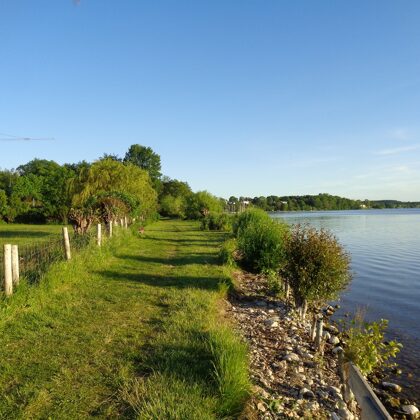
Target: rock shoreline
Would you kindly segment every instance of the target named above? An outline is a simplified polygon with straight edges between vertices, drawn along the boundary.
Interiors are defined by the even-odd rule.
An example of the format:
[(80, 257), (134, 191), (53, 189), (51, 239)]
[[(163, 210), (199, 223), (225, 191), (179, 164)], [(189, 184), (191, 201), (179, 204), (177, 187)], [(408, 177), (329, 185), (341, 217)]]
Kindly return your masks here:
[(337, 343), (336, 336), (330, 333), (330, 339), (325, 343), (323, 356), (316, 351), (310, 335), (311, 327), (310, 323), (301, 321), (296, 313), (286, 302), (265, 296), (266, 285), (263, 277), (235, 271), (235, 282), (238, 286), (237, 292), (233, 293), (228, 302), (227, 311), (235, 320), (238, 329), (247, 342), (250, 348), (251, 379), (254, 385), (254, 394), (249, 407), (252, 417), (266, 420), (273, 419), (359, 419), (360, 415), (356, 402), (345, 403), (340, 387), (337, 355), (333, 353), (334, 345), (329, 342)]
[[(276, 419), (318, 419), (351, 420), (360, 418), (360, 410), (353, 397), (348, 404), (344, 400), (338, 369), (338, 352), (340, 341), (337, 328), (331, 324), (327, 324), (323, 334), (323, 352), (316, 351), (311, 335), (311, 322), (302, 320), (292, 306), (285, 300), (273, 298), (267, 295), (268, 285), (264, 276), (251, 274), (241, 271), (234, 271), (235, 291), (230, 294), (226, 309), (227, 314), (235, 320), (236, 328), (249, 345), (251, 380), (254, 385), (252, 398), (247, 408), (245, 418), (255, 418), (267, 420)], [(417, 408), (412, 405), (406, 405), (396, 418), (418, 418)]]

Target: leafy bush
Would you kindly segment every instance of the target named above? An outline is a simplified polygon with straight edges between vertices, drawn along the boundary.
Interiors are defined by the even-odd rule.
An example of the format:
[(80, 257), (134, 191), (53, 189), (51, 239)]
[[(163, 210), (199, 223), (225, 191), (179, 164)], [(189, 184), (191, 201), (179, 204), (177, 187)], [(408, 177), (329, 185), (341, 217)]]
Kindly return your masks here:
[(219, 257), (223, 265), (224, 264), (225, 264), (229, 266), (234, 266), (235, 264), (234, 252), (235, 252), (237, 247), (237, 243), (236, 239), (228, 239), (223, 243), (219, 252)]
[(260, 209), (255, 208), (251, 208), (240, 214), (234, 218), (232, 227), (234, 236), (238, 236), (240, 232), (244, 230), (248, 227), (256, 223), (260, 223), (266, 221), (271, 220), (268, 214), (264, 211)]
[(352, 322), (352, 326), (345, 331), (348, 337), (344, 354), (346, 359), (358, 366), (363, 374), (367, 375), (387, 362), (390, 357), (395, 357), (402, 347), (401, 344), (395, 341), (384, 343), (384, 334), (388, 325), (388, 320), (382, 319), (378, 322), (364, 322), (361, 317), (357, 316)]
[(277, 296), (283, 291), (282, 283), (280, 278), (278, 272), (277, 272), (273, 270), (268, 270), (265, 274), (267, 280), (268, 292), (270, 295)]
[(334, 298), (340, 290), (344, 289), (351, 278), (349, 267), (350, 258), (334, 236), (326, 230), (317, 230), (306, 225), (296, 225), (287, 239), (285, 250), (286, 262), (283, 268), (282, 273), (292, 287), (297, 305), (301, 306), (305, 301), (320, 302)]
[(201, 230), (227, 231), (230, 231), (232, 227), (232, 217), (225, 213), (211, 213), (201, 218)]
[(246, 216), (239, 216), (238, 221), (237, 233), (238, 239), (238, 249), (242, 256), (242, 262), (245, 268), (255, 272), (262, 272), (268, 270), (273, 270), (278, 271), (284, 263), (284, 250), (285, 238), (288, 232), (288, 225), (274, 221), (267, 215), (264, 217), (259, 213), (253, 211), (242, 213)]

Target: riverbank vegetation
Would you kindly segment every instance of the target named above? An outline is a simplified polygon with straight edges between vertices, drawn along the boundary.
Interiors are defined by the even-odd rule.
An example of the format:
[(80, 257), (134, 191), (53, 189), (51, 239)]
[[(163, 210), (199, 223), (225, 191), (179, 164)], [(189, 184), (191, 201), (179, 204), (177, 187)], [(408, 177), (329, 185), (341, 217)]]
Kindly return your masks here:
[[(249, 209), (236, 216), (233, 220), (232, 238), (226, 241), (220, 252), (220, 256), (223, 262), (229, 265), (237, 264), (244, 269), (259, 274), (265, 275), (268, 286), (268, 292), (280, 294), (287, 298), (291, 289), (295, 306), (301, 318), (305, 320), (308, 307), (314, 320), (321, 315), (323, 307), (330, 301), (339, 297), (339, 293), (345, 289), (351, 280), (350, 258), (338, 241), (331, 233), (323, 229), (317, 230), (307, 225), (297, 225), (292, 227), (270, 218), (267, 213), (259, 209)], [(398, 342), (383, 343), (387, 322), (382, 320), (380, 322), (366, 323), (354, 323), (343, 331), (349, 344), (345, 353), (347, 358), (360, 366), (363, 372), (368, 373), (384, 364), (390, 357), (395, 357), (401, 346)]]

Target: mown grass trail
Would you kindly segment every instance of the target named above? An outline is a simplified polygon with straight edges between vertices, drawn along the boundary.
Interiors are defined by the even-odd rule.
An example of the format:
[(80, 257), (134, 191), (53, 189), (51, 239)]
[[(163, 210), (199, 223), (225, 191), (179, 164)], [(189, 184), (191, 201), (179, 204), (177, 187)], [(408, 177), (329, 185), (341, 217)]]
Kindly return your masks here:
[(94, 417), (108, 418), (205, 419), (235, 416), (241, 409), (249, 388), (247, 370), (246, 349), (220, 315), (220, 303), (229, 279), (217, 262), (217, 251), (224, 234), (199, 231), (195, 222), (164, 221), (150, 225), (143, 239), (134, 233), (122, 232), (100, 250), (93, 246), (67, 263), (61, 263), (53, 267), (39, 286), (22, 286), (10, 300), (1, 300), (0, 323), (0, 418), (31, 418), (74, 419)]

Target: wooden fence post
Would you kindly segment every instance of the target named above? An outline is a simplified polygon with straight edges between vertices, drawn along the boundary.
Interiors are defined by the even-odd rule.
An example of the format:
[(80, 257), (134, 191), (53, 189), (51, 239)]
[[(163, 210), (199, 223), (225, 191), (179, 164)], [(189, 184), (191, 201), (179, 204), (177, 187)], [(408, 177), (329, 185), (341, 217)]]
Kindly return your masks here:
[(112, 237), (113, 233), (113, 222), (111, 219), (109, 222), (109, 237)]
[(127, 230), (128, 227), (128, 219), (126, 215), (124, 218), (124, 225)]
[(15, 286), (19, 285), (20, 278), (19, 267), (19, 258), (18, 245), (12, 245), (11, 256), (12, 254), (12, 282)]
[(323, 325), (323, 320), (322, 316), (318, 318), (317, 323), (316, 334), (315, 341), (315, 345), (317, 350), (320, 350), (322, 341)]
[(315, 315), (313, 315), (313, 318), (311, 328), (311, 340), (314, 341), (315, 341), (316, 336), (317, 324), (317, 316)]
[(70, 260), (71, 258), (71, 251), (69, 238), (68, 229), (67, 227), (63, 227), (62, 229), (63, 235), (63, 239), (65, 252), (65, 256), (66, 260)]
[(97, 245), (100, 246), (101, 246), (102, 240), (102, 236), (101, 225), (99, 222), (97, 225)]
[(12, 295), (13, 291), (12, 272), (12, 248), (11, 244), (4, 244), (4, 257), (3, 255), (4, 261), (3, 260), (4, 268), (4, 287), (5, 295), (8, 296)]
[(120, 226), (123, 227), (124, 227), (124, 222), (122, 218), (120, 220)]

